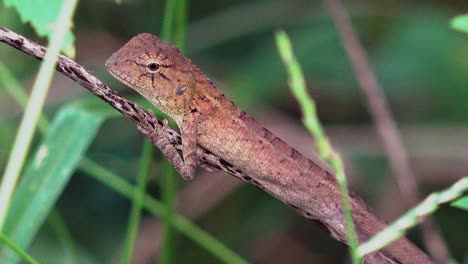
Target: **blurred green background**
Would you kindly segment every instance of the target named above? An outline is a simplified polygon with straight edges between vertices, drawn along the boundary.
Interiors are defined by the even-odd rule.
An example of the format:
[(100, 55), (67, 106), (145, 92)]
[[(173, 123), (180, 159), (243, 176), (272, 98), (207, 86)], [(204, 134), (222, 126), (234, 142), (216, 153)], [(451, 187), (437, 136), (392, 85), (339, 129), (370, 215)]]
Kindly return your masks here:
[[(351, 189), (357, 191), (384, 219), (393, 220), (408, 209), (408, 205), (401, 199), (380, 142), (367, 111), (348, 59), (332, 22), (320, 1), (194, 1), (189, 3), (185, 52), (202, 71), (211, 78), (226, 95), (291, 145), (310, 155), (314, 146), (301, 124), (299, 109), (288, 88), (285, 70), (275, 47), (274, 31), (281, 28), (289, 33), (298, 59), (303, 67), (309, 91), (318, 104), (319, 115), (334, 145), (344, 156)], [(467, 1), (440, 1), (345, 1), (346, 5), (398, 123), (422, 192), (425, 196), (429, 193), (447, 187), (468, 172), (468, 36), (449, 27), (450, 18), (468, 11)], [(252, 263), (345, 263), (349, 257), (346, 247), (331, 239), (316, 226), (298, 215), (276, 199), (225, 174), (200, 172), (193, 182), (178, 182), (178, 211)], [(55, 206), (69, 231), (75, 250), (74, 257), (66, 254), (53, 221), (47, 221), (38, 234), (29, 252), (45, 263), (119, 263), (131, 203), (84, 173), (77, 170)], [(164, 15), (164, 1), (94, 1), (84, 0), (79, 3), (74, 19), (73, 31), (76, 36), (76, 61), (129, 99), (144, 102), (137, 94), (114, 80), (104, 69), (104, 61), (131, 37), (143, 31), (159, 35)], [(120, 117), (106, 120), (85, 155), (133, 183), (138, 171), (143, 138), (128, 120)], [(467, 259), (467, 213), (446, 205), (433, 215), (451, 253), (459, 262)], [(136, 241), (133, 263), (154, 263), (160, 261), (161, 229), (158, 219), (145, 212)], [(23, 111), (0, 84), (0, 169), (2, 172)], [(54, 79), (44, 112), (51, 117), (64, 105), (94, 99), (86, 90), (57, 73)], [(5, 64), (25, 88), (30, 89), (40, 64), (34, 59), (21, 53), (6, 45), (0, 44), (0, 62)], [(176, 253), (172, 257), (172, 263), (218, 263), (217, 259), (186, 237), (176, 232), (171, 242)], [(0, 24), (45, 45), (45, 39), (37, 37), (29, 25), (22, 24), (15, 9), (6, 8), (0, 0)], [(165, 173), (159, 152), (156, 151), (147, 191), (159, 199), (162, 192), (161, 180)], [(421, 245), (419, 232), (413, 228), (408, 236)], [(105, 104), (96, 101), (97, 109), (110, 110)], [(39, 134), (35, 139), (33, 151), (42, 138)]]

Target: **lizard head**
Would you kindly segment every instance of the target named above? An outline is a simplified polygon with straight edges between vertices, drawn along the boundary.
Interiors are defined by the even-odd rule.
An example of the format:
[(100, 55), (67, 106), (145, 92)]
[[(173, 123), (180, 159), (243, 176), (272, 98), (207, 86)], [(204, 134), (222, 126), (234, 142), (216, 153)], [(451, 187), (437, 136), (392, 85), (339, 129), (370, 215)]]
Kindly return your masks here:
[(135, 90), (161, 110), (173, 118), (179, 123), (188, 109), (194, 93), (195, 85), (191, 61), (181, 54), (179, 50), (171, 44), (163, 41), (151, 34), (143, 33), (134, 37), (127, 43), (110, 57), (106, 62), (106, 68), (114, 77), (126, 85)]

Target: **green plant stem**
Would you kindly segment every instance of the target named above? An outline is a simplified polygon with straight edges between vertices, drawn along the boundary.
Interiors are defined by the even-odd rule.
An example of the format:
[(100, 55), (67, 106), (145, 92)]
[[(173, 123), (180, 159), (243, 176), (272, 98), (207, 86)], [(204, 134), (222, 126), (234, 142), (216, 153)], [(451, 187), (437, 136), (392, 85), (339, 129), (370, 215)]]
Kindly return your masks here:
[(172, 39), (174, 23), (174, 17), (176, 13), (177, 4), (177, 0), (166, 0), (165, 10), (164, 14), (163, 23), (161, 31), (161, 39), (168, 41), (171, 41)]
[(300, 105), (303, 116), (303, 123), (315, 140), (320, 157), (326, 161), (335, 170), (335, 176), (339, 184), (340, 193), (344, 210), (344, 216), (346, 224), (348, 237), (348, 242), (352, 259), (354, 264), (361, 263), (361, 259), (357, 252), (357, 238), (353, 221), (349, 196), (343, 162), (341, 158), (333, 149), (328, 138), (325, 134), (320, 123), (314, 101), (307, 92), (305, 81), (301, 67), (294, 55), (291, 42), (287, 34), (283, 31), (276, 32), (276, 42), (278, 50), (287, 70), (289, 78), (289, 85), (293, 94)]
[[(227, 263), (239, 264), (248, 262), (204, 231), (204, 230), (198, 227), (182, 216), (175, 214), (173, 220), (170, 224), (175, 228), (215, 256), (222, 262)], [(103, 184), (114, 190), (118, 193), (125, 197), (130, 198), (133, 196), (136, 188), (132, 186), (120, 177), (102, 167), (98, 164), (87, 159), (82, 159), (80, 169), (88, 174)], [(144, 207), (155, 216), (164, 217), (167, 213), (165, 205), (146, 194), (144, 201)]]
[(188, 1), (186, 0), (177, 0), (177, 2), (175, 18), (176, 25), (173, 36), (173, 40), (176, 44), (179, 49), (184, 52), (185, 51), (186, 35), (186, 29), (188, 10)]
[(134, 245), (135, 240), (141, 217), (142, 210), (143, 206), (143, 202), (146, 192), (146, 185), (149, 172), (151, 167), (151, 163), (153, 151), (153, 145), (145, 139), (142, 150), (142, 155), (139, 166), (140, 170), (137, 179), (137, 185), (135, 193), (133, 195), (133, 199), (132, 207), (130, 215), (126, 238), (124, 253), (124, 263), (131, 263)]
[(28, 263), (33, 264), (38, 264), (40, 263), (36, 260), (26, 252), (18, 246), (12, 241), (5, 236), (1, 231), (0, 233), (0, 241), (2, 242), (12, 249)]
[[(176, 201), (178, 175), (177, 175), (169, 162), (165, 161), (164, 165), (164, 177), (162, 180), (162, 201), (165, 206), (166, 213), (162, 220), (162, 251), (161, 249), (160, 263), (167, 264), (173, 263), (173, 257), (175, 254), (175, 242), (172, 224), (174, 218), (176, 207), (175, 201)], [(182, 51), (184, 50), (186, 29), (187, 5), (187, 0), (166, 0), (166, 11), (161, 32), (162, 38), (167, 41), (171, 41), (175, 43), (178, 48)]]
[(56, 210), (52, 210), (47, 220), (52, 229), (56, 234), (63, 246), (66, 258), (65, 262), (69, 264), (76, 263), (77, 257), (78, 255), (75, 248), (72, 236), (68, 228), (59, 212), (55, 209)]
[[(10, 96), (24, 109), (28, 102), (28, 96), (25, 92), (23, 86), (15, 79), (13, 74), (6, 66), (3, 62), (0, 62), (0, 82)], [(49, 126), (49, 122), (40, 114), (38, 123), (38, 127), (40, 131), (46, 131), (48, 126)]]
[(46, 53), (35, 82), (33, 86), (31, 96), (27, 106), (9, 156), (5, 171), (2, 180), (0, 188), (0, 230), (2, 230), (3, 226), (8, 210), (9, 205), (26, 158), (41, 111), (44, 104), (50, 82), (55, 71), (55, 67), (59, 53), (60, 48), (70, 27), (73, 14), (76, 6), (77, 0), (66, 0), (63, 4), (58, 18), (55, 24), (57, 28), (51, 36), (50, 45)]
[(468, 189), (468, 177), (463, 177), (449, 188), (443, 191), (431, 194), (418, 205), (406, 213), (400, 218), (388, 226), (383, 230), (364, 243), (359, 246), (358, 253), (361, 256), (371, 253), (380, 249), (391, 243), (393, 241), (398, 239), (404, 235), (405, 231), (421, 222), (424, 218), (434, 212), (441, 204), (449, 202), (462, 196)]
[(174, 169), (168, 161), (164, 162), (163, 176), (162, 202), (164, 203), (166, 210), (166, 214), (163, 218), (162, 225), (162, 236), (163, 240), (162, 242), (161, 259), (160, 263), (167, 264), (173, 263), (173, 257), (175, 252), (174, 239), (174, 234), (172, 224), (171, 224), (174, 220), (176, 205), (177, 184), (178, 176)]

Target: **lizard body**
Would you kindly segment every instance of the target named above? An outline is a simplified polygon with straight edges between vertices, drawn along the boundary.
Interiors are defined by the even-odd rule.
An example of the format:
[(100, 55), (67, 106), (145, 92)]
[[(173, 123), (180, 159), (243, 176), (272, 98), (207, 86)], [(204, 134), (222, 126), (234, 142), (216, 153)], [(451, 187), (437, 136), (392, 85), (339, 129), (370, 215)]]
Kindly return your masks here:
[[(347, 244), (347, 238), (338, 185), (328, 166), (319, 160), (308, 159), (262, 126), (223, 95), (201, 71), (173, 45), (162, 41), (153, 35), (145, 33), (136, 36), (110, 57), (106, 63), (106, 67), (113, 76), (141, 94), (161, 110), (173, 118), (180, 129), (182, 137), (182, 159), (176, 149), (163, 137), (155, 137), (154, 144), (158, 146), (184, 179), (192, 179), (195, 173), (196, 165), (203, 162), (197, 160), (196, 150), (198, 145), (242, 170), (244, 180), (268, 192), (295, 209), (306, 218), (317, 221), (336, 239)], [(364, 260), (369, 263), (432, 263), (429, 257), (405, 238), (401, 238), (380, 251), (367, 255)], [(356, 227), (356, 231), (360, 244), (385, 227), (384, 225), (356, 194), (350, 193), (351, 206)], [(148, 134), (161, 132), (155, 131), (143, 131)]]

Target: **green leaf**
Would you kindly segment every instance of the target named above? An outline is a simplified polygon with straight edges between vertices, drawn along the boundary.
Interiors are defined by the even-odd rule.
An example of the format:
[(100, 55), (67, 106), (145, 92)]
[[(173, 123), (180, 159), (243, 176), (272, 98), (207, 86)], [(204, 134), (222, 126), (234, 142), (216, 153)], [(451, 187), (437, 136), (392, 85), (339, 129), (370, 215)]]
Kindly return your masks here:
[(451, 203), (452, 206), (457, 207), (461, 209), (468, 210), (468, 195), (466, 195)]
[(468, 14), (464, 14), (466, 15), (461, 15), (456, 17), (451, 20), (451, 26), (455, 29), (464, 32), (468, 33)]
[[(11, 204), (4, 231), (7, 236), (21, 247), (27, 249), (56, 202), (71, 177), (81, 158), (91, 142), (94, 138), (97, 131), (105, 116), (86, 110), (88, 109), (75, 104), (66, 106), (60, 110), (47, 133), (44, 137), (35, 154), (30, 161), (20, 184)], [(9, 249), (3, 248), (0, 254), (6, 263), (14, 263), (18, 261), (18, 255)]]
[[(54, 24), (57, 20), (63, 1), (61, 0), (50, 0), (46, 1), (40, 0), (5, 0), (5, 5), (8, 7), (14, 7), (18, 12), (22, 21), (25, 23), (30, 22), (33, 27), (39, 36), (44, 37), (51, 38), (52, 33), (54, 26)], [(75, 37), (69, 30), (66, 35), (61, 49), (68, 57), (75, 57), (75, 49), (74, 45)]]

